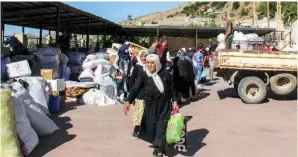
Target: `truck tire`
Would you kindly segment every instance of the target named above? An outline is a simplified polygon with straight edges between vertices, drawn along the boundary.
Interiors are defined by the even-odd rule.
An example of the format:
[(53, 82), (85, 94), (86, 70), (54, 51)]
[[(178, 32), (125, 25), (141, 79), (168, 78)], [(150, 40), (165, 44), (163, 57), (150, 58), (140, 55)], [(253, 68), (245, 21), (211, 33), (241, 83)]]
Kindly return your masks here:
[(281, 95), (285, 95), (289, 94), (296, 88), (297, 84), (297, 79), (294, 75), (286, 73), (281, 73), (283, 74), (278, 74), (271, 77), (270, 80), (270, 87), (272, 91), (276, 94)]
[(252, 76), (248, 77), (246, 77), (241, 80), (238, 86), (238, 94), (242, 101), (248, 104), (258, 104), (262, 102), (266, 97), (267, 93), (267, 88), (265, 84), (260, 78)]

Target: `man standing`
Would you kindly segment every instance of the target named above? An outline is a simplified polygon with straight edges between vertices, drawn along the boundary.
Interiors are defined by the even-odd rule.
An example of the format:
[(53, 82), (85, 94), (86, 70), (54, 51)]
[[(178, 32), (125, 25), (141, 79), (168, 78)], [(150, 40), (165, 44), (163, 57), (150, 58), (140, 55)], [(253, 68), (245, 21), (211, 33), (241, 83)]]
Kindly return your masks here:
[(232, 21), (227, 19), (227, 13), (224, 13), (222, 17), (222, 18), (226, 23), (226, 30), (225, 37), (226, 49), (231, 49), (232, 42), (233, 36), (233, 25)]
[(118, 54), (119, 59), (118, 64), (121, 72), (123, 72), (123, 81), (117, 85), (118, 92), (117, 96), (119, 97), (122, 91), (124, 94), (124, 100), (126, 99), (127, 93), (127, 85), (129, 70), (129, 66), (131, 58), (130, 57), (130, 46), (129, 42), (125, 42), (119, 49)]
[(168, 50), (167, 45), (168, 47), (168, 40), (166, 36), (163, 36), (160, 41), (161, 43), (161, 45), (157, 50), (156, 54), (159, 56), (160, 60), (161, 63), (163, 68), (165, 68), (167, 63), (166, 56)]
[(157, 37), (154, 37), (153, 40), (151, 47), (148, 49), (148, 53), (151, 54), (156, 54), (156, 50), (160, 41), (161, 40)]

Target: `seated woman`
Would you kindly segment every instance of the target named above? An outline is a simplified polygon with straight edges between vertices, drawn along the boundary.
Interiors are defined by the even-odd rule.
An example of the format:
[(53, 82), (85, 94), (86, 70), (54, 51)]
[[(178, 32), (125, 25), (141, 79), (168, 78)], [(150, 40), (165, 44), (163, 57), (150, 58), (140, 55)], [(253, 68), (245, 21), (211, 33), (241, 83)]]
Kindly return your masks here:
[(124, 107), (125, 116), (129, 110), (130, 105), (135, 99), (139, 92), (144, 86), (144, 96), (145, 106), (141, 124), (139, 138), (151, 143), (154, 147), (153, 155), (156, 156), (161, 157), (165, 154), (166, 138), (166, 134), (167, 124), (170, 118), (172, 110), (178, 111), (179, 107), (177, 103), (177, 100), (174, 88), (173, 87), (172, 78), (168, 71), (162, 67), (158, 56), (154, 54), (150, 54), (146, 59), (146, 72), (140, 77), (137, 80), (133, 86), (126, 100)]

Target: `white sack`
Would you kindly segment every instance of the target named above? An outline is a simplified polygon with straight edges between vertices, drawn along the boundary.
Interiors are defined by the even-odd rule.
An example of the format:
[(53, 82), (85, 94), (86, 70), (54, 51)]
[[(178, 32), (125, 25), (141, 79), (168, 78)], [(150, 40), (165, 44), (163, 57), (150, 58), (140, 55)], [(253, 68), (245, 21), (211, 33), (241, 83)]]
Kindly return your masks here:
[(49, 112), (48, 105), (50, 93), (49, 92), (50, 90), (47, 81), (42, 77), (22, 77), (18, 79), (21, 79), (28, 83), (29, 85), (28, 89), (29, 93), (34, 100), (39, 106), (45, 114), (50, 114)]
[(61, 50), (62, 49), (53, 47), (50, 47), (46, 48), (38, 48), (36, 54), (39, 55), (47, 56), (60, 55), (61, 51)]
[(96, 89), (90, 89), (89, 91), (82, 96), (82, 98), (81, 102), (87, 104), (101, 106), (111, 106), (116, 104), (116, 102), (104, 94), (105, 93), (101, 91)]
[(26, 90), (21, 84), (15, 84), (13, 89), (16, 91), (15, 96), (19, 96), (17, 97), (24, 101), (23, 102), (26, 114), (29, 120), (32, 127), (36, 132), (39, 136), (43, 136), (48, 135), (59, 129), (53, 121), (47, 117), (35, 102), (28, 92)]
[(93, 75), (94, 75), (93, 71), (89, 69), (85, 69), (80, 75), (78, 78), (79, 80), (87, 78), (89, 78), (93, 79)]
[(91, 60), (86, 60), (84, 61), (82, 66), (84, 70), (85, 69), (92, 69), (99, 65), (99, 64), (104, 65), (109, 65), (109, 61), (108, 61), (104, 59), (94, 59), (96, 60), (93, 60), (89, 61)]
[(109, 56), (111, 55), (102, 53), (98, 53), (96, 54), (91, 54), (87, 56), (84, 62), (87, 61), (89, 61), (99, 59), (103, 59), (107, 60), (111, 57)]
[(226, 45), (224, 41), (220, 42), (222, 43), (219, 43), (218, 47), (216, 48), (216, 52), (217, 52), (226, 48)]
[(26, 90), (25, 90), (19, 82), (14, 82), (16, 83), (12, 83), (13, 89), (16, 89), (12, 91), (13, 100), (13, 104), (15, 116), (16, 128), (17, 133), (22, 141), (24, 142), (24, 145), (26, 149), (26, 152), (23, 152), (27, 155), (36, 147), (39, 142), (38, 136), (31, 126), (30, 123), (29, 119), (27, 118), (24, 106), (25, 105), (23, 101), (28, 102), (25, 98), (27, 96), (29, 96), (30, 97)]
[(217, 36), (217, 40), (219, 44), (220, 43), (224, 41), (225, 35), (222, 33), (221, 33)]
[(69, 81), (64, 82), (66, 83), (66, 88), (76, 87), (87, 88), (92, 88), (97, 86), (95, 85), (99, 85), (97, 83), (93, 82), (83, 82)]

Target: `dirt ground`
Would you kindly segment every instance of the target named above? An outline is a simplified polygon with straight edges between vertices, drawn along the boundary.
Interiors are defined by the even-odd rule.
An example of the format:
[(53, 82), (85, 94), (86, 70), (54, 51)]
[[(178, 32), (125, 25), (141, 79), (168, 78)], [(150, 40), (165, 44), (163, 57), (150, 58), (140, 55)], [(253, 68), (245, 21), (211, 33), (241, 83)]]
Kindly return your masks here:
[[(190, 115), (194, 117), (188, 122), (188, 142), (190, 149), (188, 153), (178, 153), (172, 150), (168, 150), (168, 156), (223, 157), (297, 157), (297, 92), (285, 97), (278, 97), (270, 93), (267, 100), (262, 104), (254, 105), (244, 104), (238, 97), (233, 88), (221, 80), (216, 81), (207, 83), (200, 91), (199, 100), (183, 106), (180, 111), (185, 116)], [(152, 156), (152, 149), (148, 143), (140, 140), (134, 140), (131, 138), (132, 126), (131, 117), (123, 114), (121, 105), (109, 107), (102, 107), (87, 105), (78, 106), (73, 102), (67, 104), (67, 110), (52, 118), (61, 129), (50, 136), (40, 138), (40, 143), (30, 155), (32, 157), (39, 157), (43, 156), (50, 157), (148, 157)]]

